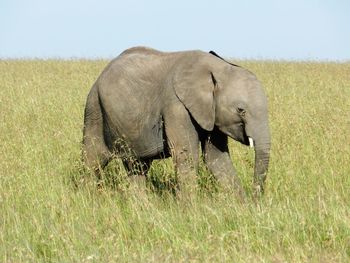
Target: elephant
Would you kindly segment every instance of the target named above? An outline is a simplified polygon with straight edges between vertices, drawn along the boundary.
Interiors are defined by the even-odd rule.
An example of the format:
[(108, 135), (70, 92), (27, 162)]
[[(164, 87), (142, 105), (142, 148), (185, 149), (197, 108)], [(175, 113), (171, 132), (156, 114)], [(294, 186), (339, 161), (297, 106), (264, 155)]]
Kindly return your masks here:
[(269, 126), (267, 98), (261, 84), (253, 73), (237, 65), (230, 63), (212, 51), (208, 53), (200, 50), (172, 52), (163, 52), (147, 47), (134, 47), (124, 51), (107, 65), (93, 85), (87, 97), (84, 115), (83, 144), (83, 159), (86, 167), (98, 175), (113, 157), (120, 157), (129, 175), (135, 175), (133, 171), (138, 171), (138, 175), (145, 177), (153, 160), (170, 157), (173, 159), (179, 191), (187, 185), (195, 180), (201, 154), (208, 169), (217, 180), (218, 184), (240, 195), (244, 192), (231, 160), (228, 144), (228, 137), (248, 146), (255, 147), (255, 161), (253, 185), (253, 191), (262, 195), (268, 168), (271, 142)]

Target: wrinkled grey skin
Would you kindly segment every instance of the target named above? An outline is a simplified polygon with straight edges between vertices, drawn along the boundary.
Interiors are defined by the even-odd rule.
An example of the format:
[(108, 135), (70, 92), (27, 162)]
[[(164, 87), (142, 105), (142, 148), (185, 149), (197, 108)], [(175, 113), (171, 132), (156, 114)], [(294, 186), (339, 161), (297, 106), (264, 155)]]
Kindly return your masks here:
[[(270, 136), (268, 118), (267, 100), (260, 83), (251, 72), (227, 62), (218, 56), (200, 51), (190, 51), (166, 53), (143, 47), (137, 47), (126, 50), (109, 64), (101, 74), (89, 93), (86, 104), (84, 122), (83, 155), (86, 166), (98, 173), (99, 169), (103, 169), (114, 155), (121, 157), (127, 170), (133, 172), (136, 165), (144, 176), (152, 161), (157, 158), (172, 156), (180, 186), (186, 181), (193, 181), (198, 167), (200, 148), (203, 154), (206, 165), (222, 186), (230, 188), (241, 194), (242, 189), (231, 160), (228, 148), (228, 136), (244, 144), (249, 145), (248, 137), (253, 138), (255, 151), (254, 188), (258, 192), (263, 192), (269, 160), (270, 144)], [(130, 161), (129, 154), (133, 155), (138, 161)]]

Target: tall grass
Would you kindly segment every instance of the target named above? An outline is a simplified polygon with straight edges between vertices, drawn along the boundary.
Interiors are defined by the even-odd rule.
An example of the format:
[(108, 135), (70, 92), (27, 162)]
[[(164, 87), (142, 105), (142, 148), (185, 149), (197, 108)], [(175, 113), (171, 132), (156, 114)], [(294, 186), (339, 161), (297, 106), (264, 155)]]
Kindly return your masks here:
[[(350, 260), (350, 63), (249, 62), (241, 60), (242, 65), (254, 72), (262, 82), (268, 95), (273, 144), (266, 193), (259, 203), (238, 204), (230, 193), (219, 192), (211, 194), (209, 190), (195, 196), (188, 202), (176, 200), (170, 196), (158, 194), (148, 188), (136, 189), (126, 187), (122, 190), (107, 186), (98, 189), (92, 180), (84, 183), (80, 182), (84, 174), (81, 170), (80, 157), (84, 106), (87, 92), (108, 61), (68, 61), (54, 60), (40, 61), (2, 60), (0, 67), (0, 262), (123, 262), (127, 261), (150, 262), (198, 262), (346, 262)], [(254, 155), (252, 150), (232, 141), (230, 145), (233, 160), (246, 189), (250, 188), (252, 179)], [(151, 177), (164, 181), (174, 174), (170, 160), (156, 163), (151, 170)], [(111, 177), (120, 178), (124, 172), (115, 164), (109, 167)]]

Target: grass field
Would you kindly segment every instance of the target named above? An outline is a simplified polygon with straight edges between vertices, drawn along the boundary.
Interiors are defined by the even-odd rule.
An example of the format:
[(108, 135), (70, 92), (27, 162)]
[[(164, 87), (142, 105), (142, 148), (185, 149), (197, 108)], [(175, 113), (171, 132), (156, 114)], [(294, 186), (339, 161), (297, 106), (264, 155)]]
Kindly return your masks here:
[[(238, 204), (230, 194), (220, 192), (211, 194), (210, 190), (194, 196), (190, 202), (177, 201), (166, 195), (159, 195), (152, 191), (136, 191), (127, 188), (127, 182), (120, 178), (121, 191), (107, 185), (98, 191), (91, 177), (80, 183), (85, 174), (81, 172), (80, 155), (84, 106), (87, 92), (108, 61), (41, 61), (1, 60), (0, 65), (0, 262), (285, 262), (350, 262), (350, 63), (242, 62), (239, 63), (254, 72), (262, 82), (268, 94), (273, 145), (266, 194), (258, 204), (250, 200), (245, 204)], [(252, 179), (254, 151), (231, 141), (232, 158), (246, 189), (250, 189)], [(151, 170), (152, 176), (161, 180), (174, 174), (170, 161), (156, 163)], [(117, 177), (112, 165), (109, 170), (111, 179)]]

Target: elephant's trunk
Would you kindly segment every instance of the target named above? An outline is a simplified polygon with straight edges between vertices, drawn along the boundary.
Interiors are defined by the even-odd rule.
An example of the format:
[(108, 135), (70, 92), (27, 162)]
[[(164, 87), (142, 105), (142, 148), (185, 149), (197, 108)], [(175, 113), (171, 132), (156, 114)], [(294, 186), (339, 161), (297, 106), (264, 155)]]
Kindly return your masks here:
[(261, 144), (256, 143), (255, 148), (255, 159), (254, 180), (254, 187), (257, 195), (264, 192), (264, 184), (266, 177), (269, 163), (270, 151), (270, 142), (266, 142)]
[(255, 129), (256, 132), (253, 132), (252, 137), (254, 145), (255, 151), (255, 158), (254, 179), (254, 186), (255, 194), (259, 195), (264, 192), (264, 183), (266, 178), (269, 162), (271, 142), (269, 129), (268, 124), (263, 125), (259, 125), (259, 129)]

